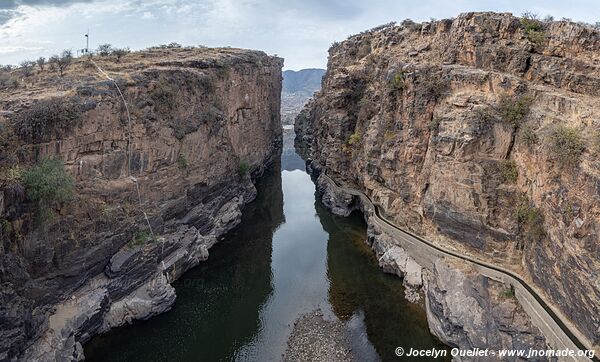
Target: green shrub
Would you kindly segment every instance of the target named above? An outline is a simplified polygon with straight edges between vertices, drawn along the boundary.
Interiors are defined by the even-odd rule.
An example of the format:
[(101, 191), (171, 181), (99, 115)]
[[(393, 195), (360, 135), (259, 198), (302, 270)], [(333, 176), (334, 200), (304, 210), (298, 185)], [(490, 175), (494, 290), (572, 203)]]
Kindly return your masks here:
[(74, 192), (74, 181), (64, 168), (63, 162), (59, 159), (45, 159), (36, 165), (26, 170), (22, 174), (22, 181), (29, 199), (35, 203), (36, 207), (36, 215), (39, 221), (44, 221), (51, 216), (51, 210), (72, 199)]
[(546, 37), (543, 24), (539, 19), (538, 16), (532, 13), (524, 13), (521, 19), (521, 25), (528, 39), (537, 47), (541, 46), (544, 42)]
[(180, 169), (187, 169), (188, 165), (188, 161), (185, 155), (181, 153), (179, 156), (178, 160), (178, 164)]
[(436, 134), (438, 133), (441, 122), (441, 118), (437, 117), (433, 117), (431, 121), (430, 122), (428, 127), (431, 133)]
[(516, 165), (514, 161), (510, 160), (503, 160), (501, 164), (501, 172), (505, 182), (514, 183), (517, 181), (518, 177), (518, 170)]
[(7, 186), (21, 184), (23, 177), (23, 171), (19, 165), (17, 165), (1, 170), (0, 177), (0, 185)]
[(578, 130), (564, 126), (558, 126), (552, 133), (550, 137), (551, 144), (550, 149), (553, 158), (557, 160), (561, 166), (575, 166), (579, 164), (581, 156), (585, 148), (584, 142)]
[(503, 289), (500, 294), (503, 298), (507, 299), (515, 297), (514, 290), (512, 287), (507, 287)]
[(157, 241), (157, 239), (149, 232), (145, 230), (137, 230), (128, 244), (131, 246), (141, 246), (149, 243), (153, 243)]
[(523, 127), (522, 128), (520, 132), (520, 137), (523, 142), (528, 146), (532, 146), (538, 143), (539, 139), (532, 126), (527, 125)]
[(436, 100), (438, 99), (447, 92), (450, 85), (449, 79), (442, 77), (438, 77), (434, 74), (432, 69), (431, 71), (423, 73), (420, 77), (418, 87), (416, 87), (416, 91), (419, 92), (417, 96), (430, 100)]
[(573, 204), (569, 201), (567, 201), (564, 206), (563, 210), (563, 214), (567, 217), (569, 218), (573, 216), (574, 211)]
[(521, 233), (530, 241), (541, 241), (546, 235), (543, 224), (544, 220), (543, 216), (539, 210), (529, 202), (530, 201), (524, 197), (517, 209), (516, 214), (517, 221), (519, 225)]
[(238, 173), (240, 177), (242, 177), (246, 176), (249, 171), (250, 167), (248, 163), (245, 161), (240, 161), (238, 165)]
[(20, 83), (19, 78), (13, 75), (12, 73), (8, 72), (0, 72), (0, 88), (5, 89), (10, 89), (8, 90), (14, 89), (18, 87)]
[(228, 64), (223, 63), (222, 65), (221, 63), (217, 69), (217, 73), (219, 77), (223, 78), (227, 77), (231, 69), (231, 66)]
[(12, 233), (12, 225), (8, 220), (4, 218), (0, 218), (0, 240), (2, 240), (5, 238), (9, 238)]
[(496, 122), (497, 120), (491, 108), (487, 108), (479, 107), (475, 109), (474, 113), (476, 116), (476, 118), (479, 122), (479, 124), (486, 127)]
[(403, 90), (405, 86), (404, 79), (404, 74), (401, 70), (393, 76), (389, 83), (390, 89), (393, 91), (401, 91)]
[(544, 32), (542, 31), (529, 30), (526, 34), (527, 34), (527, 38), (538, 48), (542, 46), (546, 40), (546, 36)]
[[(0, 165), (6, 165), (8, 160), (10, 162), (11, 155), (16, 150), (11, 146), (14, 141), (13, 133), (13, 129), (9, 124), (0, 123)], [(0, 173), (0, 179), (2, 178)]]
[(15, 133), (23, 140), (27, 142), (37, 143), (48, 142), (53, 135), (57, 138), (61, 138), (68, 132), (78, 125), (81, 119), (81, 110), (79, 106), (70, 100), (62, 98), (53, 98), (51, 99), (38, 101), (29, 110), (21, 112), (17, 117), (15, 128)]
[(164, 115), (170, 114), (173, 110), (176, 102), (177, 94), (177, 90), (165, 77), (161, 75), (155, 85), (154, 89), (149, 93), (150, 97), (154, 103), (156, 110), (160, 113)]
[(350, 136), (347, 143), (350, 145), (352, 145), (356, 144), (360, 142), (362, 137), (360, 133), (361, 132), (356, 131), (351, 135)]
[(503, 121), (504, 122), (510, 125), (515, 129), (521, 126), (530, 111), (530, 107), (533, 100), (531, 97), (522, 95), (523, 96), (502, 96), (499, 102), (498, 111)]

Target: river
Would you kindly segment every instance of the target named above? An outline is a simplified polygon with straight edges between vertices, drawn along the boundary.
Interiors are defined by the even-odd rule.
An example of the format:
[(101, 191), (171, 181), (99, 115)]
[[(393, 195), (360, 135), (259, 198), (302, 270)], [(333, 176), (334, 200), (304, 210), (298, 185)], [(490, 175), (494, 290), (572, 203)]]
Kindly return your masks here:
[(395, 347), (413, 348), (444, 348), (429, 332), (424, 309), (405, 300), (402, 282), (398, 277), (385, 274), (380, 270), (372, 252), (365, 243), (366, 227), (361, 214), (355, 213), (348, 218), (338, 217), (325, 210), (317, 199), (314, 183), (304, 169), (304, 163), (292, 148), (292, 133), (287, 131), (281, 162), (267, 171), (257, 184), (258, 198), (245, 208), (242, 223), (210, 250), (209, 260), (192, 269), (174, 284), (178, 298), (173, 310), (146, 321), (140, 321), (95, 337), (85, 345), (86, 359), (93, 361), (277, 361), (284, 354), (295, 320), (304, 313), (321, 308), (326, 318), (336, 318), (344, 322), (352, 336), (354, 352), (363, 360), (397, 360), (394, 354)]

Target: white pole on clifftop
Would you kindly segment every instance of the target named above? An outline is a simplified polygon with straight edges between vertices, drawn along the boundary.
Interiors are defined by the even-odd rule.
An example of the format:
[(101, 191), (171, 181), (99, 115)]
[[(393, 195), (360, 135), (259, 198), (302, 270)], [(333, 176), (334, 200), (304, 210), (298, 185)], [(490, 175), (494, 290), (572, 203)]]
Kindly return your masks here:
[(89, 52), (89, 27), (88, 30), (86, 34), (85, 33), (86, 43), (85, 54), (88, 54)]

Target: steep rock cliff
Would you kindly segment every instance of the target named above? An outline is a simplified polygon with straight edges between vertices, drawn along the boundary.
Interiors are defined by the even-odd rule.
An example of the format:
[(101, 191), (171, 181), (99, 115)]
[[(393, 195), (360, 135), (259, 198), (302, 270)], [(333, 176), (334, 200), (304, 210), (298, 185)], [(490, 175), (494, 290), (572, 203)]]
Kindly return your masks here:
[(589, 27), (564, 21), (545, 23), (498, 13), (465, 13), (456, 18), (420, 24), (405, 22), (399, 26), (390, 25), (354, 36), (330, 48), (328, 67), (321, 90), (296, 119), (296, 144), (304, 158), (310, 159), (334, 179), (366, 192), (398, 224), (440, 244), (513, 269), (543, 290), (549, 300), (567, 316), (593, 344), (600, 344), (600, 165), (599, 101), (600, 93), (600, 32)]
[[(136, 319), (148, 318), (169, 309), (175, 300), (175, 291), (169, 284), (187, 270), (208, 257), (208, 249), (227, 231), (239, 223), (242, 207), (257, 195), (253, 182), (279, 154), (281, 146), (280, 105), (282, 59), (268, 56), (261, 52), (229, 49), (180, 49), (158, 50), (128, 54), (120, 62), (100, 57), (76, 60), (63, 77), (48, 71), (33, 75), (16, 91), (0, 93), (1, 168), (3, 177), (0, 192), (0, 278), (0, 360), (21, 357), (38, 360), (65, 360), (82, 358), (81, 344), (95, 334)], [(57, 206), (40, 223), (37, 206), (18, 175), (44, 160), (61, 158), (68, 173), (74, 178), (75, 192), (73, 200)], [(101, 73), (96, 64), (115, 80), (125, 99), (124, 103), (114, 83)]]

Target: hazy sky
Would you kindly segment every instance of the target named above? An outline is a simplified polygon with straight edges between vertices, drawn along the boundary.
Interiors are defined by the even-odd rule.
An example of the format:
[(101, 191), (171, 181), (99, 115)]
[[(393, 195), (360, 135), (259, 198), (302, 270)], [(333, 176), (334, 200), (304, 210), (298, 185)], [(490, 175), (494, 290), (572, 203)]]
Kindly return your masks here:
[(90, 48), (95, 48), (98, 44), (107, 43), (139, 49), (153, 45), (175, 41), (185, 45), (228, 46), (258, 49), (285, 57), (285, 69), (297, 69), (313, 67), (325, 67), (328, 47), (332, 42), (342, 40), (347, 36), (384, 23), (410, 18), (420, 21), (436, 18), (454, 17), (461, 12), (486, 10), (511, 12), (517, 16), (528, 9), (542, 15), (551, 14), (558, 18), (565, 17), (593, 23), (600, 20), (600, 2), (596, 0), (556, 0), (534, 1), (470, 0), (448, 1), (420, 0), (403, 1), (397, 0), (147, 0), (0, 0), (0, 64), (16, 64), (25, 59), (34, 59), (42, 55), (47, 56), (66, 48), (75, 50), (85, 46), (84, 34), (89, 27), (91, 34)]

